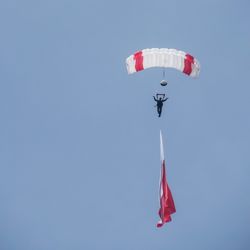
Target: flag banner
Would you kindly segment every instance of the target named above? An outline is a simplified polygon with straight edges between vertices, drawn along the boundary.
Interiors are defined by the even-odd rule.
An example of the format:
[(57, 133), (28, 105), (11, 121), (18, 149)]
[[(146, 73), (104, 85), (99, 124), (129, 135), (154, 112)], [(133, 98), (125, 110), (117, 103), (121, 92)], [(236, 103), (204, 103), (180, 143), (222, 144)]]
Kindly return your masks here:
[(161, 169), (160, 184), (160, 188), (159, 192), (160, 192), (159, 196), (160, 200), (160, 207), (159, 212), (160, 220), (157, 224), (157, 228), (162, 226), (167, 222), (171, 221), (171, 214), (175, 213), (176, 211), (174, 202), (171, 191), (168, 185), (166, 175), (166, 168), (165, 164), (164, 153), (162, 135), (161, 130), (160, 133), (160, 142), (161, 162)]

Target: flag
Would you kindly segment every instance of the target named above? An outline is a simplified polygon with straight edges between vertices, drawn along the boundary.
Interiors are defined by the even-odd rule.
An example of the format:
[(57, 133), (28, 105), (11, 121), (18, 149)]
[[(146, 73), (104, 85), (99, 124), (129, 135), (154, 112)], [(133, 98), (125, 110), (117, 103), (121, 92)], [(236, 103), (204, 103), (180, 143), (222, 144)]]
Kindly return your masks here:
[(175, 213), (176, 211), (174, 201), (172, 196), (171, 191), (168, 185), (166, 177), (166, 169), (165, 164), (164, 153), (162, 135), (161, 130), (160, 133), (160, 142), (161, 162), (161, 167), (160, 186), (160, 195), (159, 193), (160, 199), (160, 207), (159, 212), (160, 220), (157, 224), (157, 228), (162, 226), (167, 222), (171, 221), (171, 214)]

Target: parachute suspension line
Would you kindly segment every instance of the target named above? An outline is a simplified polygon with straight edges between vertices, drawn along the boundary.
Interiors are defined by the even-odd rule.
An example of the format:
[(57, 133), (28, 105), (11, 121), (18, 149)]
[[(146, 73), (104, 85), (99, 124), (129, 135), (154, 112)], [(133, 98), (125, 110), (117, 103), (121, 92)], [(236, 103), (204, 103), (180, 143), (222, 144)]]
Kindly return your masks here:
[(166, 80), (165, 79), (165, 67), (163, 67), (163, 78), (160, 83), (162, 87), (163, 86), (166, 86), (168, 84)]
[(165, 68), (163, 68), (163, 80), (165, 80)]

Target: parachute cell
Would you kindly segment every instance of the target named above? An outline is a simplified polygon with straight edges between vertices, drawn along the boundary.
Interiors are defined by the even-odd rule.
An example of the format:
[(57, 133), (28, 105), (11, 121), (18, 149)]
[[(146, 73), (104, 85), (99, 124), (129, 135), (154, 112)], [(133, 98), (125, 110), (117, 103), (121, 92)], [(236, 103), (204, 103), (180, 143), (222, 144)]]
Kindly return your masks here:
[(192, 77), (198, 77), (200, 69), (200, 65), (197, 59), (192, 56), (186, 52), (174, 49), (162, 48), (152, 48), (150, 49), (145, 49), (137, 52), (130, 56), (126, 59), (126, 63), (128, 74), (130, 74), (149, 68), (153, 67), (172, 68), (176, 69)]

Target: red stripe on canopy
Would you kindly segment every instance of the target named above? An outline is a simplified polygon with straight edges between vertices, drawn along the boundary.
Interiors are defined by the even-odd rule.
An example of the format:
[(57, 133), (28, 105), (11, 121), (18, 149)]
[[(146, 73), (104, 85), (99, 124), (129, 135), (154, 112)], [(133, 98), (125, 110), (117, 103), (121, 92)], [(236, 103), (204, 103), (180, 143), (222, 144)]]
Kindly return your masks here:
[(194, 62), (194, 57), (189, 54), (186, 54), (186, 57), (184, 61), (184, 66), (183, 73), (188, 74), (186, 75), (190, 75), (192, 72), (192, 65)]
[(134, 54), (135, 66), (136, 71), (140, 71), (144, 69), (143, 64), (143, 58), (142, 51), (139, 51)]

